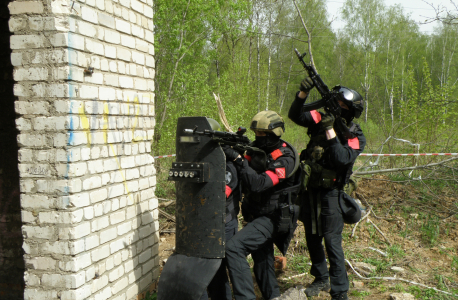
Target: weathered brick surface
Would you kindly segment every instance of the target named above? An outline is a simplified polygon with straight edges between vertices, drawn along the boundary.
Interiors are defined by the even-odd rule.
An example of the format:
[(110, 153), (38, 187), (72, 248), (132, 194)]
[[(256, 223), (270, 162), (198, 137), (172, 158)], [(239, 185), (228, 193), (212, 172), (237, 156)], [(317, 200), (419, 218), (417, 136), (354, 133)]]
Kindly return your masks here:
[(15, 82), (12, 92), (17, 99), (14, 104), (16, 119), (20, 184), (23, 247), (25, 266), (25, 299), (132, 299), (149, 288), (158, 277), (158, 226), (157, 199), (154, 194), (156, 182), (153, 160), (149, 153), (155, 124), (154, 105), (154, 46), (152, 1), (122, 0), (117, 1), (89, 0), (69, 3), (63, 0), (47, 1), (12, 1), (7, 5), (11, 15), (8, 26), (12, 34), (10, 38), (12, 77)]

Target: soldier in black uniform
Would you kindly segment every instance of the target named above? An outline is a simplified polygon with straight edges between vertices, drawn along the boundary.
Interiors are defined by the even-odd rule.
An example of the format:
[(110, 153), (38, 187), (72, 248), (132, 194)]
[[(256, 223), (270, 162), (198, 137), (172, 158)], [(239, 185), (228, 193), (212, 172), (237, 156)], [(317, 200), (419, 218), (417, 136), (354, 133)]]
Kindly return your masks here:
[[(339, 103), (342, 109), (341, 116), (349, 130), (352, 137), (344, 136), (334, 130), (334, 116), (316, 111), (302, 112), (302, 107), (313, 84), (312, 80), (308, 77), (300, 84), (300, 90), (290, 108), (288, 116), (293, 121), (300, 126), (307, 127), (310, 140), (306, 148), (301, 154), (301, 166), (306, 178), (310, 175), (306, 189), (301, 192), (299, 199), (301, 210), (299, 219), (303, 222), (306, 230), (306, 240), (312, 263), (311, 273), (315, 278), (314, 282), (305, 290), (307, 296), (317, 296), (321, 290), (330, 291), (332, 299), (348, 299), (347, 294), (349, 286), (345, 265), (344, 253), (342, 247), (342, 232), (344, 224), (340, 202), (343, 196), (343, 186), (348, 183), (356, 157), (363, 151), (366, 144), (365, 136), (359, 126), (351, 121), (355, 118), (358, 118), (363, 110), (363, 100), (360, 94), (353, 90), (339, 86), (334, 87), (333, 91), (339, 93)], [(323, 237), (328, 255), (330, 267), (328, 272), (325, 254), (322, 244)]]
[[(226, 209), (225, 232), (226, 243), (238, 232), (238, 221), (237, 216), (240, 210), (241, 190), (237, 172), (234, 162), (226, 157), (226, 187), (225, 191), (226, 197)], [(221, 266), (207, 288), (208, 294), (204, 292), (200, 300), (207, 300), (209, 295), (211, 299), (220, 300), (232, 300), (232, 293), (226, 271), (226, 260), (223, 259)], [(211, 118), (207, 118), (212, 128), (212, 130), (221, 131), (221, 127), (217, 121)], [(222, 146), (224, 151), (229, 146)]]
[[(274, 264), (274, 241), (278, 247), (277, 238), (287, 234), (282, 232), (276, 220), (279, 205), (285, 201), (291, 195), (290, 191), (294, 183), (293, 175), (298, 165), (298, 159), (296, 150), (286, 142), (280, 139), (284, 131), (284, 122), (280, 115), (272, 111), (263, 111), (254, 116), (251, 122), (250, 129), (254, 131), (256, 135), (254, 146), (260, 148), (264, 152), (253, 152), (242, 158), (233, 148), (225, 149), (226, 156), (237, 164), (245, 196), (242, 205), (242, 213), (248, 224), (231, 239), (226, 245), (226, 257), (235, 299), (240, 300), (256, 300), (254, 288), (249, 265), (246, 258), (250, 253), (254, 261), (254, 271), (257, 282), (265, 299), (272, 299), (281, 295), (275, 275)], [(267, 154), (267, 158), (261, 154)]]

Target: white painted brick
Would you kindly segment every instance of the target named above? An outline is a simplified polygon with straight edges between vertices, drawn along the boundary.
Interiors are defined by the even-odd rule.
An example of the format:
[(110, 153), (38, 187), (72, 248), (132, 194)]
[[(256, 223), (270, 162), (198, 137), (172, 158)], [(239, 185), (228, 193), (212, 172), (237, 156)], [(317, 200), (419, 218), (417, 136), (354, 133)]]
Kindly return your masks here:
[(91, 258), (90, 253), (84, 253), (81, 255), (79, 255), (73, 258), (69, 261), (59, 261), (59, 267), (62, 271), (77, 272), (91, 265)]
[(114, 267), (114, 260), (112, 256), (110, 257), (106, 260), (106, 270), (108, 271), (113, 269)]
[[(122, 60), (125, 61), (130, 62), (131, 60), (132, 55), (132, 51), (128, 49), (122, 47), (118, 47), (117, 50), (117, 58)], [(118, 66), (118, 68), (121, 72), (123, 68), (120, 66)]]
[(34, 257), (30, 259), (25, 258), (25, 262), (26, 264), (30, 264), (32, 269), (39, 270), (54, 270), (56, 269), (57, 261), (55, 260), (51, 257)]
[[(76, 177), (85, 175), (87, 172), (87, 164), (84, 162), (80, 162), (82, 163), (75, 163), (69, 164), (68, 169), (68, 176), (73, 177), (73, 176)], [(72, 146), (72, 144), (69, 140), (69, 144), (71, 144)]]
[(102, 185), (102, 180), (100, 176), (94, 176), (83, 180), (83, 190), (89, 190), (101, 187)]
[(74, 290), (72, 290), (62, 291), (60, 297), (61, 300), (85, 300), (90, 298), (87, 298), (91, 296), (91, 287), (90, 285), (86, 285)]
[(29, 17), (28, 22), (29, 20), (29, 28), (34, 31), (43, 31), (44, 29), (44, 22), (43, 17)]
[(141, 253), (139, 257), (139, 263), (143, 263), (150, 259), (152, 256), (151, 248), (148, 248), (148, 249)]
[(44, 195), (36, 195), (38, 194), (33, 195), (21, 194), (20, 199), (21, 197), (21, 206), (24, 208), (51, 208), (52, 204), (52, 200), (49, 199), (48, 196)]
[[(115, 283), (112, 287), (112, 292), (114, 295), (118, 293), (122, 290), (127, 287), (129, 282), (127, 277), (124, 277)], [(117, 300), (125, 299), (125, 295), (123, 298), (121, 297)]]
[(22, 228), (22, 232), (25, 238), (32, 239), (32, 238), (45, 239), (51, 239), (55, 233), (54, 231), (54, 227), (46, 227), (30, 226), (24, 225)]
[(145, 64), (145, 55), (143, 53), (135, 52), (137, 51), (132, 51), (132, 58), (133, 62), (134, 62), (138, 64), (143, 65)]
[(33, 35), (12, 35), (10, 38), (10, 47), (15, 50), (18, 49), (31, 49), (42, 48), (46, 46), (47, 44), (45, 39), (43, 36)]
[(42, 300), (53, 299), (57, 299), (57, 291), (33, 289), (29, 288), (25, 288), (24, 293), (24, 300)]
[(48, 78), (48, 69), (44, 68), (16, 68), (13, 73), (14, 80), (17, 81), (36, 81), (47, 80)]
[(89, 222), (85, 222), (85, 223), (80, 224), (71, 228), (70, 229), (69, 234), (70, 232), (70, 238), (73, 239), (79, 239), (82, 237), (89, 235), (91, 232), (91, 227)]
[(105, 32), (105, 41), (109, 43), (116, 44), (120, 44), (120, 33), (119, 33), (115, 31), (106, 29)]
[(102, 231), (100, 234), (100, 243), (103, 244), (107, 242), (116, 238), (117, 236), (117, 230), (115, 227)]
[(88, 38), (85, 39), (86, 43), (86, 48), (89, 52), (100, 55), (104, 56), (104, 45), (101, 43), (95, 42)]
[(71, 253), (69, 245), (69, 243), (67, 242), (55, 241), (57, 242), (47, 242), (42, 245), (41, 244), (41, 249), (42, 253), (47, 254), (47, 253), (54, 254), (61, 254), (68, 255)]
[(84, 218), (87, 220), (92, 220), (94, 216), (94, 207), (90, 206), (88, 207), (86, 207), (82, 210), (84, 210)]
[[(101, 218), (99, 218), (93, 221), (92, 224), (92, 230), (93, 232), (98, 231), (105, 228), (109, 226), (109, 220), (108, 216), (104, 216)], [(102, 214), (103, 212), (103, 207), (104, 206), (100, 205), (102, 209)]]
[(86, 241), (85, 248), (86, 251), (94, 248), (99, 246), (100, 244), (99, 240), (99, 236), (97, 235), (91, 235), (93, 236), (86, 237), (85, 240)]
[(103, 188), (92, 192), (90, 194), (91, 203), (96, 203), (104, 200), (107, 199), (108, 193), (107, 194), (107, 189)]
[(119, 235), (123, 235), (127, 233), (131, 230), (132, 226), (132, 222), (130, 221), (129, 221), (117, 226), (118, 234)]
[[(100, 100), (106, 100), (110, 101), (112, 100), (116, 100), (116, 90), (113, 88), (103, 87), (99, 87), (99, 95)], [(114, 65), (116, 65), (115, 62)], [(111, 67), (111, 62), (110, 65)]]
[(109, 256), (110, 253), (108, 244), (102, 246), (101, 247), (96, 249), (91, 252), (91, 257), (93, 262), (96, 262)]
[(94, 298), (98, 300), (105, 300), (112, 296), (111, 288), (112, 287), (108, 286), (100, 292), (94, 295)]
[(96, 24), (98, 24), (98, 16), (97, 11), (91, 8), (84, 6), (83, 6), (81, 11), (82, 13), (82, 19), (89, 22)]
[[(32, 212), (22, 210), (21, 213), (21, 219), (23, 223), (34, 223), (36, 222), (36, 218), (33, 214)], [(25, 190), (23, 189), (21, 188), (21, 190)]]
[(11, 15), (20, 14), (39, 14), (44, 12), (43, 2), (39, 1), (15, 1), (8, 4), (8, 6)]
[(23, 101), (15, 101), (15, 109), (16, 113), (23, 115), (33, 114), (36, 115), (36, 114), (43, 115), (48, 115), (49, 113), (49, 104), (48, 102), (40, 101), (29, 102)]
[[(144, 8), (144, 14), (147, 18), (152, 19), (154, 15), (152, 6), (149, 6), (145, 5)], [(153, 26), (152, 24), (150, 25), (149, 23), (148, 27), (152, 30), (153, 30)]]
[(106, 85), (113, 86), (119, 86), (119, 76), (115, 74), (104, 74), (104, 82)]
[(20, 119), (16, 119), (16, 126), (18, 130), (23, 131), (28, 131), (32, 129), (32, 125), (30, 121), (30, 120), (22, 118), (18, 118)]
[[(27, 20), (22, 18), (10, 18), (9, 23), (8, 21), (10, 32), (12, 32), (19, 31), (25, 29), (27, 26)], [(21, 55), (22, 57), (22, 54)]]
[(134, 283), (127, 289), (126, 294), (127, 299), (130, 299), (136, 297), (140, 292), (139, 286), (135, 283)]
[[(97, 30), (95, 26), (89, 23), (81, 21), (77, 21), (78, 31), (81, 34), (90, 37), (95, 38), (97, 34)], [(99, 15), (100, 17), (100, 14)]]
[(125, 88), (132, 88), (134, 87), (133, 80), (131, 77), (121, 76), (119, 76), (119, 86)]
[(93, 99), (98, 98), (98, 88), (99, 87), (95, 86), (82, 85), (80, 89), (80, 97), (84, 99)]
[(115, 19), (110, 15), (103, 13), (98, 13), (98, 20), (99, 24), (105, 26), (109, 28), (114, 28), (115, 26)]
[(123, 266), (119, 266), (119, 267), (115, 269), (111, 272), (109, 274), (109, 281), (112, 282), (116, 281), (118, 279), (124, 275), (124, 268)]
[(68, 196), (70, 205), (74, 206), (75, 207), (81, 207), (88, 206), (90, 203), (89, 193), (82, 193), (80, 194), (79, 194)]
[[(103, 162), (99, 160), (97, 161), (92, 161), (89, 163), (88, 170), (90, 174), (96, 174), (102, 172), (103, 172)], [(93, 143), (95, 142), (93, 139)]]

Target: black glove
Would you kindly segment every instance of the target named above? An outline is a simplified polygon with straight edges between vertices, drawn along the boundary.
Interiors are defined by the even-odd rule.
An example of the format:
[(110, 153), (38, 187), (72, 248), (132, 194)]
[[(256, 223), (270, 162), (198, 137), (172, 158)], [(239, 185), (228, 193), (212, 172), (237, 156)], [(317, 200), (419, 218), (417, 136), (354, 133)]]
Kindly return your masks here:
[(227, 146), (223, 147), (223, 150), (226, 156), (226, 159), (232, 161), (233, 161), (239, 156), (240, 156), (239, 152), (238, 152), (229, 146), (225, 145)]
[(329, 130), (333, 128), (334, 120), (335, 122), (335, 117), (331, 114), (328, 113), (328, 114), (323, 115), (321, 119), (321, 123), (322, 127), (326, 130)]
[(310, 77), (306, 77), (301, 83), (299, 88), (300, 90), (301, 91), (307, 93), (312, 89), (313, 89), (314, 85), (314, 84), (311, 78)]

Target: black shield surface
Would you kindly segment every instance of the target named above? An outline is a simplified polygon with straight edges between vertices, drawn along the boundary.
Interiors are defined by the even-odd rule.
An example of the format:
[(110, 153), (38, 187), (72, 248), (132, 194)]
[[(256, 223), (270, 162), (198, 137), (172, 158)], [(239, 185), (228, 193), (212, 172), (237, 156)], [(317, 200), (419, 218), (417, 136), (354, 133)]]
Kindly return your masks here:
[(198, 182), (183, 178), (176, 182), (176, 193), (177, 197), (176, 208), (176, 252), (184, 255), (203, 258), (223, 258), (225, 251), (225, 161), (225, 156), (220, 146), (208, 136), (194, 136), (188, 133), (184, 133), (184, 129), (194, 129), (197, 125), (198, 131), (211, 130), (210, 125), (205, 117), (180, 117), (177, 122), (176, 155), (176, 167), (185, 166), (194, 167), (203, 165), (207, 168), (201, 168), (200, 175), (202, 180)]
[(222, 259), (210, 259), (191, 257), (184, 255), (175, 253), (168, 258), (160, 277), (158, 285), (158, 300), (196, 300), (200, 299), (203, 293), (221, 264)]

